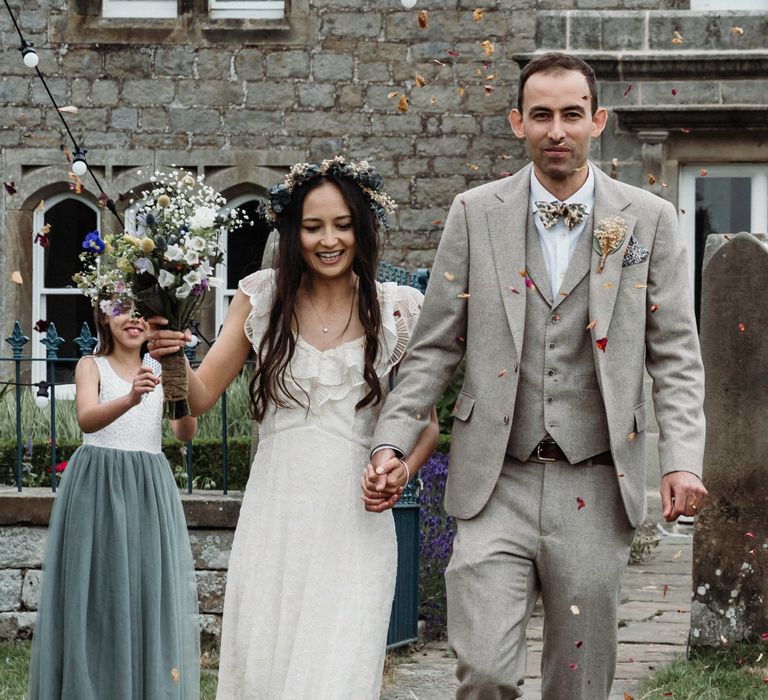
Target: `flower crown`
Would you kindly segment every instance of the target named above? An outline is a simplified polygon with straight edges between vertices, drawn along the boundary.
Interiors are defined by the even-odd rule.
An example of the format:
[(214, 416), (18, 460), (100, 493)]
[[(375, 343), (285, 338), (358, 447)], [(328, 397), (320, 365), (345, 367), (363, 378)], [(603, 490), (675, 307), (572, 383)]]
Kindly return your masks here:
[(349, 178), (361, 189), (375, 217), (385, 229), (389, 226), (387, 215), (394, 213), (397, 206), (394, 200), (383, 191), (383, 178), (367, 161), (346, 161), (341, 155), (331, 159), (327, 159), (318, 164), (304, 162), (295, 164), (282, 182), (271, 189), (269, 193), (269, 201), (264, 204), (262, 210), (266, 219), (275, 224), (283, 214), (290, 202), (295, 189), (315, 178), (328, 175)]

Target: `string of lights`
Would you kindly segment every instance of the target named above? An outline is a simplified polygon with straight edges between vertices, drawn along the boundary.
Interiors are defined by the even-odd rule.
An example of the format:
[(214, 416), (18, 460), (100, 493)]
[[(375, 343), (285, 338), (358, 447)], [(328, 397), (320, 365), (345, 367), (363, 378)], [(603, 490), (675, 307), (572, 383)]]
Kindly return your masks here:
[(64, 116), (50, 90), (44, 76), (38, 67), (39, 57), (33, 47), (32, 43), (25, 38), (10, 6), (8, 0), (3, 0), (21, 42), (20, 49), (23, 61), (26, 66), (35, 70), (52, 104), (73, 144), (72, 163), (71, 162), (72, 172), (79, 177), (89, 173), (99, 191), (103, 197), (104, 205), (117, 219), (123, 229), (124, 227), (122, 220), (118, 213), (113, 200), (107, 195), (85, 157), (87, 152), (76, 140)]

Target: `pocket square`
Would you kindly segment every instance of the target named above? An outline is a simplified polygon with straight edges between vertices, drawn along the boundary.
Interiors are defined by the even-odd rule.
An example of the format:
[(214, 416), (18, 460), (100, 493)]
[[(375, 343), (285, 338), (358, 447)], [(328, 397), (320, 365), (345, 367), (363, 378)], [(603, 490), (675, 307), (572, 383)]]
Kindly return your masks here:
[(638, 241), (632, 233), (622, 262), (622, 267), (627, 267), (641, 263), (647, 260), (649, 253), (648, 248)]

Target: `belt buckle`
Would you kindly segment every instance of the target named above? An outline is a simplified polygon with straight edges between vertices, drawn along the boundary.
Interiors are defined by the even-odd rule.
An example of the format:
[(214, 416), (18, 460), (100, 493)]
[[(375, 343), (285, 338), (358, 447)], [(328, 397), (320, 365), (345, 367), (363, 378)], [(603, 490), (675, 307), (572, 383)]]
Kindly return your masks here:
[(541, 453), (542, 443), (540, 442), (536, 448), (536, 456), (539, 461), (544, 462), (556, 462), (557, 460), (556, 458), (544, 457)]

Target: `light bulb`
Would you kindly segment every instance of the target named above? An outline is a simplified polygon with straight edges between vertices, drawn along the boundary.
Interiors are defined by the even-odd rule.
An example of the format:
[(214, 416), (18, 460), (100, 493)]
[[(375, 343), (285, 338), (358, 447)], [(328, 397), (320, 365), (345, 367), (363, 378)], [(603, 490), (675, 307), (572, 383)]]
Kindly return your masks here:
[(88, 168), (85, 158), (86, 150), (84, 149), (76, 148), (73, 155), (72, 166), (72, 172), (79, 177), (83, 176), (87, 172)]
[(417, 0), (401, 0), (401, 3), (403, 7), (407, 9), (411, 9), (417, 4)]
[(39, 62), (39, 57), (32, 47), (31, 43), (23, 39), (20, 50), (22, 54), (23, 61), (26, 66), (30, 68), (35, 68)]
[(49, 400), (48, 396), (42, 396), (38, 395), (34, 397), (36, 406), (42, 409), (47, 407), (49, 404)]

